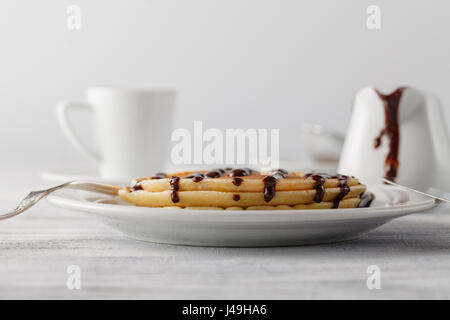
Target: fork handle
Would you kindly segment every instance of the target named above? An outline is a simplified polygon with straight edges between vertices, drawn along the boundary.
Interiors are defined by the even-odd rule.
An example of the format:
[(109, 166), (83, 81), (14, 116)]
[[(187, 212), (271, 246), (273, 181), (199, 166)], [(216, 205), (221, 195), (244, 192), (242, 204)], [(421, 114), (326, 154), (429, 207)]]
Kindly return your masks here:
[(96, 192), (116, 196), (121, 187), (101, 183), (86, 181), (73, 181), (67, 183), (44, 190), (40, 191), (34, 191), (28, 194), (26, 198), (21, 201), (14, 211), (10, 212), (6, 214), (0, 215), (0, 220), (3, 220), (11, 218), (25, 211), (41, 200), (43, 198), (55, 191), (65, 188), (81, 190)]
[(116, 196), (121, 188), (117, 186), (106, 184), (96, 182), (84, 181), (73, 181), (66, 184), (68, 185), (62, 186), (72, 189), (82, 190), (102, 193), (105, 194)]

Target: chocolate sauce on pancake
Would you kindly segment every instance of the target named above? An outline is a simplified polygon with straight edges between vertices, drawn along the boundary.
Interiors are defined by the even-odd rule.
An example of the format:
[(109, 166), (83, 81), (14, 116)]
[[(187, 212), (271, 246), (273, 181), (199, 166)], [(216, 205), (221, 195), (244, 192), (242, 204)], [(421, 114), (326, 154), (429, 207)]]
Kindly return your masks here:
[(340, 203), (345, 196), (350, 192), (350, 188), (348, 185), (348, 177), (344, 175), (342, 175), (338, 177), (339, 181), (339, 184), (340, 192), (333, 201), (333, 208), (338, 208)]
[(242, 178), (237, 177), (233, 177), (232, 179), (232, 183), (236, 186), (240, 186), (242, 184), (243, 180)]
[(143, 190), (142, 183), (141, 179), (140, 181), (139, 179), (134, 186), (130, 188), (130, 190), (131, 192), (141, 190)]
[(369, 192), (365, 192), (359, 196), (360, 198), (360, 202), (358, 206), (358, 208), (370, 207), (371, 204), (375, 198), (375, 196), (374, 194)]
[(276, 190), (276, 185), (277, 179), (273, 176), (267, 176), (263, 179), (264, 185), (264, 198), (265, 202), (270, 202), (273, 198), (275, 196)]
[(388, 95), (381, 94), (378, 90), (375, 90), (378, 95), (384, 104), (385, 114), (385, 125), (378, 136), (375, 139), (374, 144), (375, 150), (381, 146), (383, 136), (387, 137), (389, 141), (389, 151), (385, 160), (385, 178), (389, 180), (394, 181), (397, 176), (397, 172), (399, 164), (398, 158), (399, 152), (399, 141), (400, 137), (399, 122), (399, 104), (405, 88), (399, 88), (392, 93)]
[(288, 176), (289, 172), (287, 170), (283, 169), (276, 169), (269, 172), (272, 175), (277, 175), (281, 178), (285, 179), (287, 174)]
[(316, 194), (314, 198), (314, 202), (318, 203), (322, 202), (325, 195), (325, 188), (324, 186), (326, 179), (338, 179), (339, 183), (340, 193), (336, 197), (333, 202), (333, 208), (338, 208), (341, 200), (350, 192), (350, 188), (348, 185), (348, 176), (342, 175), (341, 174), (331, 175), (323, 173), (308, 173), (303, 176), (306, 178), (310, 178), (315, 179), (316, 183), (313, 188), (316, 190)]
[(276, 193), (276, 184), (279, 178), (280, 179), (285, 179), (288, 173), (286, 170), (282, 169), (278, 169), (269, 172), (270, 175), (266, 176), (263, 180), (264, 184), (264, 198), (265, 202), (270, 202), (274, 197)]
[[(243, 180), (243, 179), (239, 177), (248, 176), (255, 172), (251, 169), (247, 168), (243, 168), (241, 169), (232, 169), (229, 174), (230, 177), (232, 177), (232, 182), (235, 186), (239, 186), (242, 184)], [(229, 167), (225, 170), (229, 171)]]
[(191, 178), (193, 182), (198, 182), (202, 181), (205, 177), (206, 176), (202, 173), (198, 172), (184, 177), (182, 178)]
[(230, 177), (237, 177), (248, 176), (255, 172), (251, 169), (247, 168), (240, 168), (236, 169), (233, 169), (229, 174)]
[(325, 181), (328, 176), (328, 175), (323, 174), (319, 174), (309, 173), (304, 175), (305, 178), (311, 178), (315, 180), (316, 182), (314, 186), (315, 191), (316, 189), (316, 194), (314, 198), (314, 202), (318, 203), (322, 202), (325, 194), (325, 190), (324, 185)]
[(176, 176), (172, 176), (169, 181), (171, 189), (170, 195), (171, 197), (172, 202), (175, 203), (179, 202), (178, 192), (179, 190), (179, 185), (180, 177)]
[(221, 177), (225, 174), (226, 170), (227, 169), (216, 169), (206, 172), (205, 176), (209, 178), (217, 178)]
[(234, 194), (233, 197), (234, 202), (235, 201), (239, 201), (240, 199), (240, 195), (238, 194)]
[(168, 176), (164, 173), (156, 173), (155, 175), (150, 178), (153, 179), (162, 179), (167, 177)]

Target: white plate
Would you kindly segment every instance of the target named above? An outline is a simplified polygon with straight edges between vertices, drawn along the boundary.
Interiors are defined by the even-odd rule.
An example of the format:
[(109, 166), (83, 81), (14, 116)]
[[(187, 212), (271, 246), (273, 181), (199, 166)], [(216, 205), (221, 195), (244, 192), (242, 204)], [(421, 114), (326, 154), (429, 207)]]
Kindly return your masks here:
[(154, 208), (138, 207), (123, 203), (120, 199), (88, 192), (72, 190), (61, 190), (47, 197), (50, 203), (59, 207), (91, 213), (103, 219), (105, 223), (134, 239), (153, 242), (184, 245), (249, 247), (258, 246), (278, 246), (328, 243), (355, 239), (365, 233), (401, 216), (430, 209), (437, 205), (436, 201), (425, 196), (390, 186), (381, 185), (368, 187), (376, 195), (376, 199), (370, 208), (310, 210), (282, 210), (278, 211), (266, 210), (227, 211), (221, 210), (192, 210), (172, 208)]

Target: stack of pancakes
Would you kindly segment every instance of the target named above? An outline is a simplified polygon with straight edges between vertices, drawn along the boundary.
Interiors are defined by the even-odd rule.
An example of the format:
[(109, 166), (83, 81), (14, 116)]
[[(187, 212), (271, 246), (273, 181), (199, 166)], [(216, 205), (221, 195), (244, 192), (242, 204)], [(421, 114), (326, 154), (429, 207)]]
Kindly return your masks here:
[(290, 172), (280, 169), (267, 172), (259, 172), (249, 169), (234, 169), (228, 168), (209, 171), (189, 172), (181, 172), (169, 174), (160, 173), (148, 178), (142, 178), (134, 180), (131, 187), (124, 188), (118, 193), (124, 201), (140, 206), (155, 207), (179, 207), (183, 208), (239, 210), (246, 209), (317, 209), (340, 208), (353, 208), (359, 206), (361, 195), (366, 191), (366, 186), (360, 183), (358, 179), (342, 175), (334, 175), (314, 173)]

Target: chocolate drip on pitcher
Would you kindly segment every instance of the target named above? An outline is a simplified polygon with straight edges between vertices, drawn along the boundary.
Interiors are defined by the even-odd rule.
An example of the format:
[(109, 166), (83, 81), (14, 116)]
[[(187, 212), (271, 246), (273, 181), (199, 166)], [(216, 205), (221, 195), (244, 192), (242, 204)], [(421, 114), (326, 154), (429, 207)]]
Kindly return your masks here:
[(385, 125), (378, 136), (375, 138), (374, 145), (375, 150), (381, 146), (383, 136), (387, 137), (389, 141), (389, 151), (385, 160), (385, 178), (394, 182), (397, 176), (397, 172), (399, 164), (398, 158), (399, 152), (399, 141), (400, 137), (399, 122), (399, 104), (405, 88), (402, 87), (397, 89), (392, 93), (388, 95), (381, 94), (378, 90), (374, 89), (384, 104), (385, 114)]
[(171, 189), (170, 195), (171, 197), (172, 202), (175, 203), (179, 202), (178, 192), (179, 190), (179, 185), (180, 177), (176, 176), (172, 176), (169, 181)]

